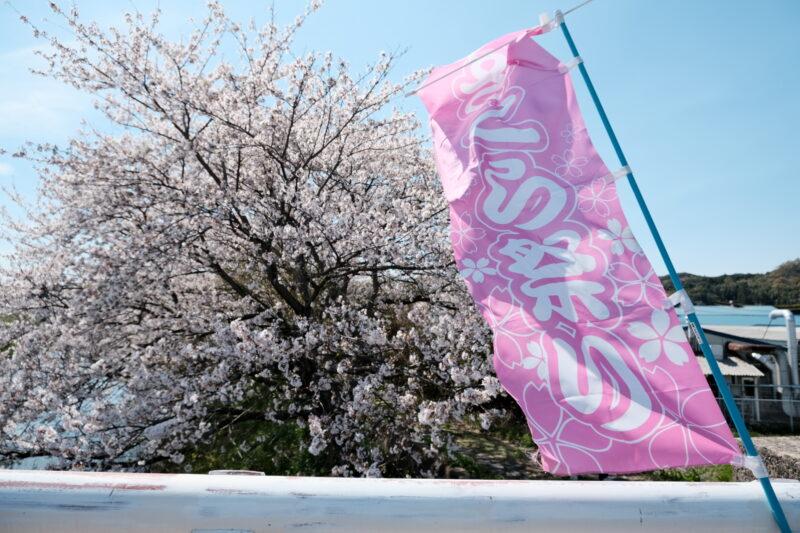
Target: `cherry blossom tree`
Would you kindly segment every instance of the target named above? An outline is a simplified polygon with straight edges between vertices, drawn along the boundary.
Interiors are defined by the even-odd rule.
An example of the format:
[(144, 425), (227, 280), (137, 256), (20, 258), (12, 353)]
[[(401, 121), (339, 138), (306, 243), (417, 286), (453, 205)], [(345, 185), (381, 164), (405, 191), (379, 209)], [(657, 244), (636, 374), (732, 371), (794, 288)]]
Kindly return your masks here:
[[(28, 145), (15, 155), (34, 161), (40, 171), (41, 197), (24, 222), (5, 219), (5, 234), (17, 247), (2, 265), (0, 352), (0, 457), (5, 463), (40, 454), (60, 458), (57, 467), (146, 469), (163, 463), (180, 464), (200, 445), (221, 439), (244, 455), (261, 445), (277, 455), (295, 453), (284, 440), (268, 440), (277, 428), (292, 428), (313, 463), (303, 473), (346, 475), (438, 475), (453, 445), (445, 426), (470, 414), (486, 415), (500, 388), (489, 370), (490, 338), (454, 268), (449, 244), (446, 207), (416, 118), (390, 108), (392, 101), (420, 78), (420, 72), (397, 84), (387, 80), (394, 56), (383, 54), (367, 72), (352, 77), (347, 64), (327, 54), (292, 55), (292, 37), (315, 5), (289, 26), (240, 27), (214, 2), (185, 42), (172, 42), (158, 32), (158, 16), (126, 15), (126, 28), (105, 30), (51, 4), (71, 38), (54, 37), (23, 18), (49, 44), (44, 73), (91, 94), (113, 126), (101, 131), (87, 127), (65, 146)], [(225, 43), (235, 43), (238, 60), (222, 58)], [(252, 428), (245, 439), (236, 427)]]

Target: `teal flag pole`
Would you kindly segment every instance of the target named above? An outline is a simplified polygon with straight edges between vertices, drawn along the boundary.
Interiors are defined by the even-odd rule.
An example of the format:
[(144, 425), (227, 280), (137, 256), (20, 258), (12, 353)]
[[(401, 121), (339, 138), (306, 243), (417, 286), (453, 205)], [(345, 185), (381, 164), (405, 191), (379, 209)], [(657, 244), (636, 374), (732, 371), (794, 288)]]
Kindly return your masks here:
[[(732, 394), (723, 376), (695, 312), (693, 310), (684, 308), (690, 326), (709, 365), (718, 388), (748, 456), (760, 459), (759, 454), (753, 443), (744, 421), (736, 405)], [(627, 175), (628, 181), (648, 225), (663, 260), (668, 270), (670, 278), (677, 292), (683, 292), (684, 288), (657, 229), (647, 206), (635, 180), (633, 173), (629, 171)], [(582, 61), (577, 65), (620, 162), (623, 167), (627, 167), (628, 163), (584, 65)], [(763, 472), (763, 477), (758, 477), (776, 521), (782, 533), (791, 533), (786, 517), (767, 474)], [(560, 11), (555, 12), (555, 23), (559, 24), (573, 56), (578, 59), (580, 56)]]

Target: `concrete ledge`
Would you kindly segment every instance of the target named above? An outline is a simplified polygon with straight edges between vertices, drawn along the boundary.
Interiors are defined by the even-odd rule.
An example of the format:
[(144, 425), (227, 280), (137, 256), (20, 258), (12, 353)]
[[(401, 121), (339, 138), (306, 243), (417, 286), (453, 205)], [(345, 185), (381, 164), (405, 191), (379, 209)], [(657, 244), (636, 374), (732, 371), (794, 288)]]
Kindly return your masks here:
[[(295, 531), (389, 532), (393, 531), (434, 532), (605, 532), (644, 531), (655, 532), (724, 531), (728, 533), (777, 530), (758, 483), (703, 483), (564, 481), (505, 481), (321, 478), (60, 472), (0, 470), (0, 530), (6, 533), (53, 532), (179, 532), (183, 533)], [(775, 487), (793, 529), (800, 529), (800, 483), (776, 483)]]

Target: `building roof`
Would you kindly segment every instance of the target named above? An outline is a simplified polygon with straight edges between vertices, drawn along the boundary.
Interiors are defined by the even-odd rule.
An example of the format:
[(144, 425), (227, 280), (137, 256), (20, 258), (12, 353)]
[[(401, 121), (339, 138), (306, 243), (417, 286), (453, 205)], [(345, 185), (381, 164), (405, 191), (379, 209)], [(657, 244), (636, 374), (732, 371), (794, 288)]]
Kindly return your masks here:
[[(735, 356), (729, 356), (721, 360), (717, 361), (721, 370), (723, 375), (728, 376), (757, 377), (762, 377), (765, 375), (757, 367)], [(707, 361), (704, 356), (697, 356), (697, 360), (705, 376), (706, 375), (711, 375), (711, 371)]]
[[(714, 325), (710, 326), (703, 326), (703, 329), (711, 333), (716, 333), (764, 343), (774, 344), (785, 348), (787, 345), (787, 332), (786, 327), (782, 325), (776, 326), (725, 326)], [(797, 336), (800, 339), (800, 328), (796, 328)]]

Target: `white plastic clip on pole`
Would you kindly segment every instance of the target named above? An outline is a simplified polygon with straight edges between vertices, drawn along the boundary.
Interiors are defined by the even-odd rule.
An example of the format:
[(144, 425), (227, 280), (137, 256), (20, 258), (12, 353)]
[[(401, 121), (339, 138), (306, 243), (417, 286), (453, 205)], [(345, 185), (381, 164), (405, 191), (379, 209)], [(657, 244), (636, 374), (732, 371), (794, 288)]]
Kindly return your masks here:
[(632, 172), (631, 168), (627, 165), (626, 165), (611, 173), (600, 179), (602, 179), (609, 183), (613, 182), (625, 177)]
[(550, 19), (550, 15), (546, 12), (539, 15), (539, 28), (541, 28), (540, 33), (546, 33), (558, 28), (560, 24), (560, 20), (563, 20), (563, 15), (561, 19), (558, 19), (558, 14), (561, 12), (556, 12), (556, 18)]
[(583, 59), (579, 56), (573, 57), (573, 59), (566, 63), (561, 65), (559, 68), (559, 72), (562, 74), (566, 73), (573, 69), (580, 64), (583, 63)]
[(694, 306), (685, 289), (683, 289), (670, 295), (669, 299), (673, 306), (680, 305), (684, 313), (688, 315), (695, 312)]
[(544, 28), (546, 26), (548, 26), (551, 21), (550, 20), (549, 13), (545, 12), (539, 15), (539, 20), (540, 26)]
[(768, 478), (769, 474), (765, 465), (761, 457), (759, 456), (740, 455), (735, 457), (732, 463), (735, 466), (743, 467), (749, 469), (757, 479)]

